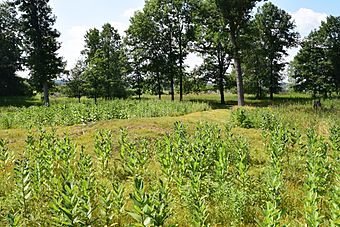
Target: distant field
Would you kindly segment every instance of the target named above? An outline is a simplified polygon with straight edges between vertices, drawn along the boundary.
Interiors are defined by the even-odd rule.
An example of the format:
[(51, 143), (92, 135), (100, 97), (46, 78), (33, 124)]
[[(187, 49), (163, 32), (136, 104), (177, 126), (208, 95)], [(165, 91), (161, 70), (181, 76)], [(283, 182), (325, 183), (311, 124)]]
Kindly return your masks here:
[[(308, 225), (335, 226), (339, 223), (340, 163), (340, 99), (322, 101), (322, 109), (314, 110), (310, 97), (302, 95), (281, 95), (273, 102), (267, 100), (257, 101), (247, 96), (248, 107), (240, 108), (230, 105), (237, 100), (235, 96), (227, 96), (227, 105), (218, 105), (219, 96), (213, 94), (201, 96), (191, 95), (184, 98), (200, 102), (184, 103), (154, 100), (153, 96), (141, 101), (136, 100), (124, 101), (130, 109), (128, 113), (136, 113), (135, 118), (90, 121), (86, 124), (53, 126), (45, 125), (44, 129), (19, 127), (0, 130), (0, 225), (5, 226), (15, 222), (19, 225), (33, 226), (76, 225), (108, 226), (116, 224), (120, 226), (132, 225), (137, 226), (204, 226), (209, 224), (213, 226), (263, 226), (282, 225), (299, 226)], [(55, 105), (69, 111), (76, 101), (58, 99)], [(22, 113), (23, 109), (3, 107), (1, 114)], [(98, 107), (111, 109), (114, 101), (101, 101)], [(36, 119), (43, 118), (45, 107), (33, 107), (38, 109)], [(164, 115), (158, 118), (153, 111), (163, 111)], [(58, 109), (55, 113), (60, 114), (64, 110)]]

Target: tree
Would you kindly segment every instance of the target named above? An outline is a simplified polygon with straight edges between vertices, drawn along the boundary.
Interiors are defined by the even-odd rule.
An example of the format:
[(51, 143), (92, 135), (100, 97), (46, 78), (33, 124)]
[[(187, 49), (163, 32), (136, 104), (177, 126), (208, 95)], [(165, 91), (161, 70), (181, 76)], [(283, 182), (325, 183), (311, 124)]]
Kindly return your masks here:
[(66, 83), (67, 89), (67, 93), (72, 97), (77, 97), (80, 104), (80, 102), (81, 97), (85, 94), (84, 83), (84, 73), (86, 69), (86, 65), (84, 61), (79, 59), (73, 69), (71, 69), (67, 84)]
[(103, 87), (104, 85), (105, 87), (106, 98), (116, 97), (121, 98), (125, 96), (125, 84), (123, 76), (123, 68), (125, 64), (124, 62), (125, 60), (122, 44), (121, 38), (117, 30), (109, 24), (107, 23), (103, 25), (102, 30), (100, 37), (101, 47), (103, 55), (102, 57), (104, 66), (103, 74), (105, 75)]
[(236, 70), (237, 74), (237, 82), (238, 104), (240, 106), (244, 106), (244, 97), (243, 78), (241, 66), (241, 60), (240, 55), (241, 45), (240, 41), (241, 33), (242, 29), (247, 26), (247, 22), (248, 22), (251, 16), (250, 15), (251, 10), (255, 7), (256, 3), (262, 0), (215, 0), (216, 5), (220, 10), (222, 14), (225, 21), (225, 25), (228, 26), (230, 42), (232, 51), (231, 50), (232, 55), (231, 55), (234, 61), (234, 66)]
[(327, 56), (327, 57), (331, 63), (331, 70), (332, 78), (336, 92), (339, 93), (340, 85), (340, 63), (339, 65), (340, 59), (340, 17), (329, 16), (326, 21), (323, 21), (319, 30), (320, 39), (322, 40)]
[(266, 85), (266, 81), (268, 73), (270, 68), (268, 64), (268, 60), (266, 58), (267, 54), (267, 50), (263, 48), (262, 39), (258, 38), (260, 35), (256, 25), (255, 20), (251, 20), (250, 24), (244, 37), (243, 42), (245, 48), (242, 54), (242, 60), (244, 68), (244, 72), (245, 78), (244, 76), (245, 93), (255, 94), (256, 99), (264, 98), (264, 94), (267, 90)]
[(318, 31), (312, 31), (306, 39), (304, 39), (301, 45), (301, 48), (291, 64), (290, 72), (291, 76), (295, 81), (295, 90), (300, 91), (308, 91), (312, 92), (313, 97), (319, 94), (323, 94), (327, 96), (327, 92), (331, 91), (332, 85), (332, 65), (331, 61), (327, 57), (327, 50), (323, 47), (322, 43), (323, 41), (319, 35)]
[(145, 65), (151, 62), (149, 57), (154, 55), (149, 47), (154, 47), (154, 44), (150, 46), (150, 43), (154, 43), (155, 31), (156, 28), (153, 22), (148, 16), (145, 12), (138, 11), (130, 20), (130, 26), (126, 32), (126, 36), (124, 42), (128, 59), (129, 70), (128, 71), (129, 77), (128, 75), (130, 85), (136, 93), (140, 99), (143, 92), (143, 86), (144, 76), (143, 69)]
[(48, 4), (50, 0), (15, 0), (21, 12), (21, 23), (23, 31), (25, 35), (24, 43), (25, 45), (25, 50), (27, 54), (27, 65), (30, 70), (31, 79), (38, 88), (43, 88), (44, 98), (44, 104), (48, 107), (50, 103), (49, 98), (49, 85), (53, 79), (55, 79), (60, 73), (64, 72), (65, 63), (61, 60), (63, 59), (56, 54), (60, 47), (60, 43), (56, 40), (59, 38), (60, 34), (57, 30), (53, 28), (56, 19), (52, 14), (52, 9)]
[(88, 64), (89, 64), (92, 58), (94, 58), (94, 57), (96, 53), (100, 48), (100, 31), (96, 28), (92, 28), (94, 29), (89, 29), (86, 33), (84, 37), (85, 42), (85, 46), (83, 51), (81, 52), (85, 57), (85, 63)]
[(13, 95), (17, 94), (18, 90), (20, 90), (21, 85), (19, 80), (15, 74), (21, 67), (22, 60), (21, 58), (22, 52), (21, 45), (22, 45), (19, 32), (19, 24), (17, 18), (16, 19), (17, 14), (13, 5), (8, 2), (0, 3), (0, 96)]
[[(146, 59), (151, 62), (147, 64), (150, 70), (155, 70), (154, 72), (149, 74), (154, 75), (157, 81), (162, 81), (162, 75), (164, 71), (167, 74), (170, 82), (171, 97), (174, 101), (174, 90), (176, 77), (178, 78), (179, 86), (180, 100), (183, 100), (183, 78), (185, 75), (185, 67), (184, 62), (189, 50), (189, 44), (194, 40), (194, 24), (192, 19), (194, 10), (197, 4), (197, 1), (191, 0), (150, 0), (145, 3), (143, 11), (136, 14), (131, 20), (131, 25), (128, 32), (128, 36), (135, 37), (134, 41), (137, 41), (139, 47), (141, 47), (150, 55)], [(151, 41), (146, 44), (146, 40)], [(160, 63), (164, 65), (155, 65)], [(147, 28), (151, 30), (143, 29)]]
[(195, 50), (202, 55), (204, 61), (203, 65), (201, 69), (207, 77), (207, 81), (210, 81), (217, 85), (220, 95), (221, 104), (225, 104), (224, 90), (226, 83), (227, 77), (227, 71), (229, 67), (231, 62), (229, 44), (228, 31), (226, 27), (222, 16), (213, 1), (210, 0), (202, 1), (199, 10), (199, 14), (198, 18), (196, 22), (196, 31), (197, 35), (195, 45)]
[(84, 76), (88, 95), (94, 98), (96, 103), (98, 97), (115, 98), (120, 98), (125, 97), (126, 94), (124, 78), (123, 79), (125, 60), (124, 53), (120, 36), (117, 30), (107, 23), (102, 26), (102, 32), (95, 28), (88, 31), (85, 36), (85, 48), (82, 52), (85, 57), (85, 61), (87, 65), (86, 71), (84, 72)]
[(101, 65), (101, 60), (99, 56), (100, 48), (100, 31), (95, 28), (86, 32), (85, 39), (85, 49), (81, 52), (85, 57), (86, 68), (84, 72), (84, 85), (86, 94), (95, 99), (95, 103), (97, 103), (97, 98), (101, 96), (102, 92), (101, 90), (102, 78), (101, 72), (99, 72), (103, 70), (98, 70)]
[[(163, 99), (162, 98), (163, 90), (171, 88), (170, 89), (172, 92), (171, 84), (170, 87), (168, 82), (167, 84), (168, 75), (168, 71), (166, 70), (170, 70), (174, 69), (172, 67), (167, 65), (167, 59), (162, 56), (158, 56), (155, 58), (151, 58), (148, 62), (148, 64), (144, 65), (141, 66), (141, 71), (143, 74), (145, 90), (147, 90), (153, 94), (158, 95), (159, 100)], [(173, 101), (174, 99), (174, 93), (171, 92), (171, 95)]]
[(166, 0), (159, 3), (168, 5), (166, 21), (167, 20), (171, 29), (170, 33), (171, 37), (171, 44), (173, 51), (177, 52), (176, 61), (178, 61), (178, 70), (175, 70), (178, 72), (179, 76), (180, 102), (183, 100), (183, 78), (185, 74), (184, 65), (184, 61), (188, 53), (189, 43), (194, 40), (194, 32), (193, 13), (197, 6), (198, 1), (192, 0)]
[(211, 82), (211, 78), (210, 73), (205, 67), (204, 63), (203, 65), (195, 67), (188, 75), (185, 81), (184, 86), (184, 90), (186, 94), (193, 93), (199, 94), (199, 92), (203, 92), (208, 90), (210, 86), (207, 85)]
[(141, 95), (143, 94), (143, 85), (144, 79), (141, 73), (141, 70), (140, 72), (137, 66), (136, 69), (136, 70), (132, 77), (130, 79), (130, 81), (129, 81), (132, 87), (135, 91), (135, 94), (138, 95), (138, 98), (141, 99)]
[[(167, 76), (172, 84), (170, 90), (173, 91), (174, 79), (173, 75), (174, 69), (172, 53), (169, 41), (169, 32), (163, 19), (164, 10), (160, 10), (162, 6), (158, 4), (158, 0), (153, 1), (147, 1), (144, 7), (143, 11), (137, 12), (130, 20), (130, 26), (126, 32), (127, 35), (125, 41), (127, 48), (130, 62), (132, 77), (131, 77), (134, 84), (138, 83), (138, 90), (141, 91), (141, 80), (145, 81), (144, 85), (151, 84), (151, 89), (157, 93), (160, 100), (162, 95), (165, 80)], [(172, 98), (174, 101), (174, 96), (172, 92)]]
[(335, 91), (339, 92), (339, 86), (340, 68), (339, 64), (340, 56), (340, 17), (329, 16), (325, 22), (322, 22), (321, 26), (316, 30), (311, 32), (307, 38), (302, 41), (302, 47), (291, 64), (290, 75), (295, 81), (295, 90), (304, 90), (312, 92), (313, 96), (320, 94), (324, 95), (326, 97)]
[(264, 85), (269, 89), (270, 97), (273, 100), (273, 93), (280, 91), (281, 72), (284, 68), (286, 64), (282, 59), (289, 54), (287, 54), (287, 49), (294, 47), (298, 44), (299, 34), (293, 30), (296, 27), (291, 17), (288, 13), (271, 3), (266, 3), (260, 8), (255, 16), (255, 26), (257, 32), (257, 36), (253, 36), (258, 40), (257, 43), (263, 51), (260, 50), (255, 53), (260, 54), (262, 61), (267, 62), (263, 67), (264, 68), (268, 67), (267, 75), (264, 75)]
[(125, 52), (127, 57), (127, 65), (126, 69), (128, 84), (129, 84), (131, 89), (133, 90), (134, 94), (138, 95), (138, 96), (140, 100), (143, 93), (144, 78), (142, 72), (143, 63), (142, 54), (137, 52), (138, 51), (129, 50), (127, 46), (127, 39), (124, 39)]

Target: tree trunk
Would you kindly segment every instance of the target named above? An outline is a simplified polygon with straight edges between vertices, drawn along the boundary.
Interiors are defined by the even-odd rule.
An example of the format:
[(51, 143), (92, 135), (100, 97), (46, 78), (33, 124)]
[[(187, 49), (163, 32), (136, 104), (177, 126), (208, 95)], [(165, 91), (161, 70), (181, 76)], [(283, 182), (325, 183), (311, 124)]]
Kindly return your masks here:
[(78, 94), (78, 103), (81, 103), (81, 96), (82, 95)]
[(260, 99), (260, 92), (261, 94), (260, 87), (260, 83), (258, 79), (255, 80), (257, 80), (256, 83), (256, 94), (255, 99)]
[(239, 106), (243, 106), (245, 105), (244, 98), (243, 78), (242, 72), (240, 59), (239, 52), (236, 42), (235, 32), (232, 32), (231, 30), (230, 36), (232, 45), (234, 50), (233, 49), (233, 53), (234, 63), (237, 75), (237, 88), (238, 100), (238, 104)]
[(158, 90), (158, 95), (160, 101), (162, 98), (161, 83), (160, 74), (161, 73), (157, 72), (157, 76)]
[(48, 83), (46, 80), (43, 84), (44, 101), (44, 103), (45, 106), (50, 106), (49, 95)]
[(219, 66), (219, 88), (220, 92), (221, 104), (225, 104), (224, 87), (224, 75), (223, 70), (224, 72), (223, 67), (222, 57), (219, 52), (218, 56)]
[(174, 79), (172, 75), (171, 82), (171, 100), (174, 101), (175, 100), (174, 95)]
[(336, 84), (336, 89), (335, 87), (336, 93), (336, 95), (339, 96), (339, 86), (337, 82)]
[(111, 92), (110, 91), (110, 87), (109, 82), (107, 82), (108, 86), (107, 84), (107, 99), (109, 100), (111, 96), (110, 94)]
[(106, 80), (107, 80), (106, 83), (106, 99), (109, 100), (111, 95), (110, 92), (111, 94), (110, 84), (110, 80), (108, 75), (107, 73)]
[(237, 84), (238, 100), (238, 104), (239, 106), (243, 106), (245, 105), (244, 96), (243, 79), (241, 67), (240, 62), (240, 60), (237, 56), (235, 59), (234, 57), (236, 72), (237, 70)]
[(180, 66), (180, 73), (179, 77), (180, 76), (179, 80), (180, 84), (180, 101), (183, 101), (183, 58), (182, 41), (182, 33), (180, 30), (179, 43), (179, 54), (180, 62), (179, 60)]
[(271, 87), (270, 92), (270, 100), (272, 100), (273, 102), (274, 98), (274, 93)]
[(219, 83), (221, 102), (221, 104), (225, 104), (224, 89), (224, 88), (223, 74), (221, 75), (220, 73)]
[(172, 45), (172, 26), (170, 22), (170, 28), (169, 45), (169, 51), (170, 69), (172, 70), (169, 70), (170, 76), (170, 81), (171, 85), (169, 86), (171, 86), (170, 91), (171, 89), (171, 99), (172, 101), (176, 100), (174, 98), (174, 83), (173, 66), (174, 66), (173, 62), (173, 58), (172, 54), (173, 56)]
[[(183, 101), (183, 73), (181, 69), (180, 70), (180, 101)], [(181, 62), (180, 64), (180, 68), (181, 68), (182, 68), (182, 64)]]
[(259, 64), (259, 60), (260, 59), (256, 58), (256, 65), (255, 69), (256, 79), (256, 88), (257, 86), (256, 91), (257, 89), (256, 93), (256, 97), (254, 98), (259, 99), (263, 98), (262, 97), (262, 95), (261, 82), (259, 76), (260, 73), (259, 72), (258, 66), (261, 64)]
[(270, 89), (269, 87), (270, 95), (270, 100), (274, 100), (274, 88), (273, 73), (273, 60), (271, 60), (270, 65)]
[(141, 86), (141, 76), (138, 70), (137, 73), (137, 87), (138, 97), (140, 101), (141, 99), (141, 95), (142, 91)]

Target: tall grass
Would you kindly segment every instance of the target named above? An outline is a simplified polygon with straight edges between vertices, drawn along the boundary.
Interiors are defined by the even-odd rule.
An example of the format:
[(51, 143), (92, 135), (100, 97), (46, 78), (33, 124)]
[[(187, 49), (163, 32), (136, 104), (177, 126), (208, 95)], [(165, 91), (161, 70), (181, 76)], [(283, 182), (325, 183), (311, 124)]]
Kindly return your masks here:
[(178, 102), (151, 100), (120, 100), (104, 101), (99, 101), (97, 105), (89, 101), (80, 104), (74, 102), (62, 103), (58, 103), (48, 108), (41, 106), (36, 106), (17, 108), (13, 107), (11, 110), (0, 112), (0, 129), (21, 128), (28, 128), (46, 126), (85, 124), (102, 120), (120, 119), (143, 118), (170, 116), (177, 116), (195, 112), (209, 110), (210, 108), (208, 104), (195, 102)]
[[(58, 137), (54, 131), (43, 130), (28, 133), (23, 153), (11, 151), (7, 142), (0, 139), (0, 226), (53, 226), (57, 225), (78, 226), (209, 226), (253, 226), (257, 225), (270, 226), (290, 225), (295, 226), (339, 226), (339, 165), (340, 131), (338, 122), (329, 120), (337, 114), (333, 112), (311, 112), (309, 121), (294, 122), (296, 105), (287, 110), (268, 108), (257, 109), (249, 108), (232, 110), (233, 123), (225, 126), (202, 122), (194, 126), (178, 122), (163, 137), (137, 138), (124, 128), (117, 135), (107, 130), (99, 130), (93, 134), (93, 148), (87, 148), (74, 142), (69, 136)], [(316, 127), (309, 127), (316, 124), (319, 116), (321, 121)], [(293, 114), (290, 118), (286, 115), (289, 110)], [(246, 127), (250, 121), (252, 127)], [(252, 141), (253, 137), (260, 141)]]
[[(122, 129), (119, 144), (113, 144), (113, 136), (110, 131), (98, 131), (94, 136), (94, 148), (92, 157), (82, 146), (76, 146), (68, 137), (58, 138), (54, 133), (43, 130), (36, 134), (28, 134), (24, 154), (13, 156), (4, 141), (0, 140), (1, 161), (0, 190), (2, 199), (0, 205), (1, 225), (87, 225), (100, 225), (104, 226), (132, 224), (138, 226), (161, 226), (175, 224), (188, 224), (196, 226), (216, 225), (254, 225), (259, 223), (264, 226), (279, 226), (284, 223), (296, 223), (289, 219), (293, 209), (285, 201), (290, 192), (286, 189), (288, 181), (284, 178), (293, 166), (285, 164), (288, 155), (302, 155), (287, 152), (293, 147), (290, 131), (282, 125), (272, 130), (268, 129), (266, 139), (269, 161), (266, 165), (264, 177), (260, 177), (251, 172), (253, 165), (248, 143), (245, 139), (233, 133), (229, 126), (223, 129), (211, 124), (198, 124), (192, 134), (186, 125), (178, 122), (171, 133), (157, 141), (138, 140), (131, 142), (126, 131)], [(331, 146), (322, 138), (318, 137), (314, 130), (310, 130), (305, 145), (307, 166), (301, 161), (300, 166), (306, 168), (301, 177), (307, 172), (306, 183), (299, 188), (304, 195), (302, 207), (294, 207), (304, 214), (304, 223), (314, 226), (325, 224), (336, 226), (338, 222), (339, 177), (337, 176), (339, 139), (337, 128), (332, 128), (330, 138)], [(263, 208), (263, 213), (259, 215), (258, 210)]]

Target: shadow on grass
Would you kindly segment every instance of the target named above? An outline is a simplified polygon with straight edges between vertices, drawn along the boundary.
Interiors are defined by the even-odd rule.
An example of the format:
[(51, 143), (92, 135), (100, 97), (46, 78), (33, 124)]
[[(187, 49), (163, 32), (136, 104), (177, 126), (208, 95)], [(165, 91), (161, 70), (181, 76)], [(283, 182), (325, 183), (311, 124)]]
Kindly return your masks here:
[(269, 98), (257, 99), (254, 97), (248, 97), (246, 101), (246, 105), (250, 106), (261, 107), (275, 106), (282, 105), (301, 104), (312, 103), (313, 99), (312, 97), (307, 97), (289, 96), (291, 97), (283, 96), (277, 96), (272, 100)]
[[(280, 105), (303, 104), (308, 104), (312, 105), (313, 98), (309, 96), (305, 95), (297, 94), (283, 94), (274, 96), (274, 100), (270, 100), (269, 98), (257, 99), (253, 96), (247, 95), (245, 100), (246, 106), (261, 107), (276, 106)], [(212, 109), (229, 109), (233, 107), (238, 105), (236, 95), (226, 95), (226, 103), (221, 105), (220, 100), (218, 95), (204, 95), (189, 95), (183, 98), (186, 101), (201, 102), (206, 103), (211, 106)], [(42, 102), (36, 97), (0, 97), (0, 107), (7, 107), (11, 106), (18, 107), (25, 107), (42, 105)], [(142, 101), (149, 100), (153, 100), (158, 99), (158, 96), (142, 96), (140, 100), (137, 96), (134, 96), (129, 99)], [(170, 95), (163, 95), (161, 100), (170, 100)], [(176, 96), (174, 101), (178, 101), (179, 97)]]
[(41, 101), (39, 100), (35, 97), (0, 97), (0, 107), (7, 107), (11, 106), (16, 107), (27, 107), (32, 106), (41, 105)]
[[(246, 106), (257, 107), (263, 107), (276, 106), (283, 105), (300, 104), (304, 104), (309, 103), (312, 105), (313, 98), (309, 97), (287, 96), (280, 96), (274, 97), (274, 101), (269, 98), (257, 99), (255, 97), (249, 96), (245, 99)], [(233, 107), (233, 106), (237, 106), (238, 104), (237, 100), (233, 99), (228, 99), (226, 100), (226, 104), (222, 104), (217, 100), (206, 99), (198, 98), (190, 98), (189, 101), (199, 102), (203, 102), (208, 103), (211, 107), (213, 109), (229, 109)]]
[(187, 100), (193, 102), (198, 102), (207, 103), (211, 108), (215, 110), (216, 109), (230, 109), (238, 104), (237, 101), (229, 100), (227, 100), (225, 104), (222, 104), (218, 101), (211, 100), (207, 99), (208, 100), (200, 99), (199, 99), (192, 98)]
[[(270, 98), (257, 99), (253, 96), (248, 95), (245, 100), (246, 106), (259, 107), (263, 107), (283, 105), (300, 104), (312, 103), (313, 98), (309, 96), (304, 96), (292, 94), (293, 95), (280, 95), (274, 96), (274, 100), (270, 100)], [(218, 95), (208, 95), (205, 94), (201, 95), (189, 95), (184, 97), (184, 101), (199, 102), (207, 103), (213, 109), (229, 109), (233, 107), (238, 105), (237, 99), (237, 95), (226, 95), (226, 100), (225, 104), (220, 104), (220, 100)], [(142, 96), (140, 100), (147, 100), (156, 99), (156, 96)], [(161, 100), (170, 100), (170, 96), (163, 96)], [(131, 99), (138, 100), (137, 96)], [(176, 97), (174, 101), (178, 101), (178, 97)]]

